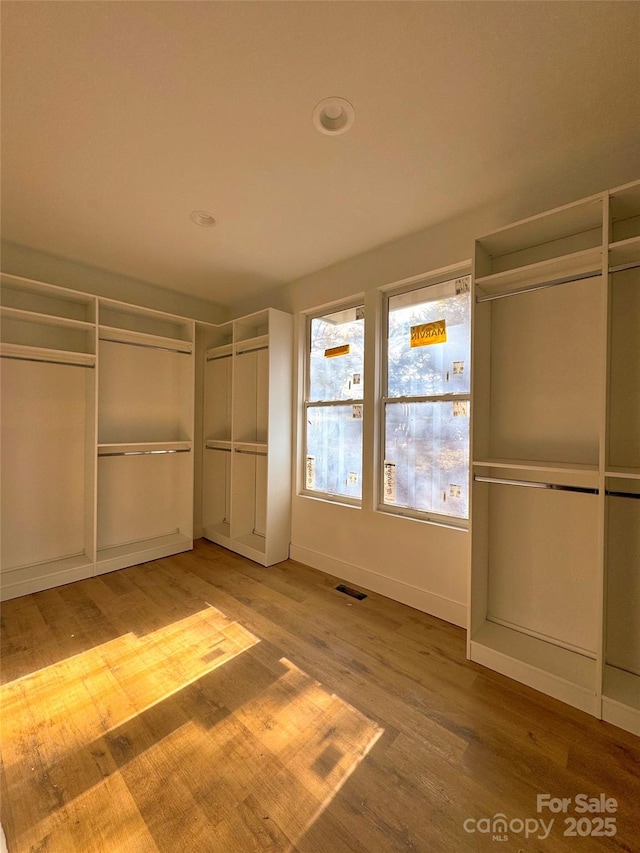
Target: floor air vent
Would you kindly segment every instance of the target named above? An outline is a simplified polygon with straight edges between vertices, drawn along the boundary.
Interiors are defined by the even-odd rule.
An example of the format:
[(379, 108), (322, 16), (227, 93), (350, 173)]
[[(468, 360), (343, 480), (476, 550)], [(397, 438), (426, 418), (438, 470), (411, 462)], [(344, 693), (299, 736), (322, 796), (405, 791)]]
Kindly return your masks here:
[(358, 600), (364, 600), (367, 596), (366, 594), (347, 586), (343, 584), (339, 584), (336, 588), (338, 591), (348, 595), (357, 599)]

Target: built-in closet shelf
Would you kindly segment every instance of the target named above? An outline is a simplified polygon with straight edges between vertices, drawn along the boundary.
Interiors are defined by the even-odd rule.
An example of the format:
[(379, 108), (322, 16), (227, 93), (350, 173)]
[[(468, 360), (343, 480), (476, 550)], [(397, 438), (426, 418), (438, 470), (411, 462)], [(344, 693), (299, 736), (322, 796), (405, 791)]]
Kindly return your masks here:
[(7, 319), (11, 319), (41, 325), (48, 325), (87, 331), (95, 329), (95, 324), (89, 321), (70, 318), (44, 313), (41, 313), (19, 308), (0, 306), (0, 317)]
[(82, 553), (58, 559), (22, 566), (10, 568), (3, 567), (0, 594), (1, 600), (6, 600), (83, 579), (93, 574), (94, 558), (86, 553)]
[(218, 450), (231, 451), (232, 444), (231, 440), (225, 439), (209, 439), (205, 441), (205, 448), (212, 450)]
[(203, 537), (215, 542), (223, 547), (230, 549), (232, 539), (231, 541), (230, 524), (227, 522), (220, 522), (203, 526)]
[(640, 468), (630, 467), (609, 466), (605, 472), (605, 476), (623, 479), (640, 480)]
[(193, 342), (169, 337), (165, 337), (121, 328), (112, 326), (100, 325), (99, 330), (99, 337), (101, 341), (135, 345), (152, 348), (173, 351), (183, 354), (191, 354), (193, 350)]
[(255, 453), (259, 455), (267, 455), (268, 449), (268, 443), (257, 441), (253, 442), (249, 441), (237, 441), (233, 443), (235, 452)]
[(615, 725), (622, 727), (636, 735), (640, 736), (640, 676), (608, 665), (604, 669), (604, 680), (602, 704), (602, 713), (603, 719)]
[(546, 461), (533, 461), (516, 459), (496, 458), (489, 458), (485, 459), (478, 459), (473, 461), (473, 467), (479, 467), (509, 469), (537, 472), (582, 473), (598, 473), (598, 466), (591, 464), (569, 463)]
[(475, 279), (479, 298), (506, 294), (514, 290), (551, 282), (561, 278), (601, 273), (603, 252), (602, 245), (566, 255), (479, 277)]
[(233, 354), (233, 344), (231, 343), (224, 344), (207, 349), (205, 357), (207, 362), (223, 358), (230, 358)]
[(234, 346), (236, 355), (240, 355), (262, 349), (268, 348), (269, 344), (269, 335), (265, 334), (237, 342)]
[(65, 288), (9, 274), (1, 273), (2, 287), (0, 291), (0, 299), (4, 307), (24, 310), (33, 314), (41, 313), (49, 322), (53, 322), (57, 319), (70, 319), (94, 325), (96, 297), (71, 291)]
[(96, 363), (96, 354), (74, 351), (53, 349), (6, 342), (0, 342), (0, 356), (10, 358), (34, 361), (50, 362), (88, 367), (94, 367)]
[(142, 442), (120, 443), (102, 443), (98, 445), (98, 457), (104, 457), (131, 456), (189, 452), (192, 450), (192, 443), (188, 441), (171, 441), (167, 442)]
[(472, 637), (470, 645), (472, 660), (519, 681), (591, 714), (597, 714), (597, 668), (595, 659), (492, 622), (486, 621)]
[(171, 534), (124, 544), (98, 550), (97, 554), (96, 575), (136, 564), (146, 562), (189, 550), (194, 546), (192, 538), (179, 532)]
[(609, 245), (609, 263), (612, 267), (640, 261), (640, 236), (636, 236)]

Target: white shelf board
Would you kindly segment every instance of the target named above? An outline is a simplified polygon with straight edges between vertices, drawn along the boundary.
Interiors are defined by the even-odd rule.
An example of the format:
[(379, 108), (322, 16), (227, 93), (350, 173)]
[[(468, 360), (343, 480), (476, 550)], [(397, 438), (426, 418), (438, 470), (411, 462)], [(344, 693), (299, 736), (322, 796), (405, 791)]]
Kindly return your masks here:
[(610, 201), (611, 217), (614, 222), (640, 215), (640, 181), (636, 181), (614, 189), (610, 191)]
[(0, 356), (47, 362), (53, 362), (84, 366), (94, 366), (96, 362), (96, 354), (54, 349), (6, 342), (0, 342)]
[(30, 565), (10, 568), (3, 568), (0, 574), (0, 600), (6, 600), (59, 586), (93, 576), (93, 560), (85, 553)]
[(577, 463), (566, 463), (547, 461), (533, 461), (516, 459), (496, 458), (491, 458), (474, 460), (472, 464), (475, 467), (507, 468), (517, 470), (526, 470), (534, 472), (548, 472), (579, 473), (579, 474), (592, 472), (597, 474), (599, 469), (598, 465)]
[(602, 704), (603, 719), (628, 731), (640, 737), (640, 676), (606, 665), (604, 673), (604, 682)]
[(98, 456), (107, 456), (111, 454), (134, 453), (160, 453), (168, 451), (190, 451), (193, 444), (189, 441), (162, 441), (160, 442), (141, 442), (119, 443), (102, 443), (98, 444)]
[(92, 305), (97, 297), (64, 287), (43, 282), (3, 272), (1, 276), (2, 285), (6, 285), (17, 284), (23, 291), (28, 293), (47, 296), (64, 301), (87, 306)]
[(214, 346), (206, 351), (206, 360), (207, 362), (221, 358), (225, 358), (231, 356), (233, 352), (233, 343), (229, 343), (224, 345)]
[(206, 439), (205, 442), (205, 447), (211, 449), (227, 450), (231, 450), (232, 446), (232, 443), (230, 439)]
[(640, 468), (621, 466), (608, 466), (605, 472), (605, 476), (623, 479), (640, 480)]
[(45, 325), (68, 328), (86, 331), (95, 329), (95, 324), (89, 321), (79, 320), (46, 313), (36, 312), (24, 309), (2, 306), (0, 309), (0, 316), (4, 318), (17, 320), (34, 324)]
[(251, 352), (257, 349), (261, 349), (269, 345), (269, 334), (265, 334), (237, 342), (234, 346), (236, 355), (240, 355)]
[(475, 278), (476, 287), (485, 295), (494, 295), (507, 293), (513, 289), (547, 282), (559, 278), (590, 273), (601, 269), (602, 263), (602, 246), (572, 253), (480, 277)]
[(572, 651), (491, 622), (486, 621), (471, 639), (471, 656), (472, 660), (591, 714), (599, 715), (596, 661)]
[(509, 254), (534, 246), (602, 227), (603, 195), (596, 195), (517, 222), (499, 229), (491, 234), (478, 239), (477, 242), (493, 257)]
[(236, 441), (234, 444), (234, 449), (238, 451), (248, 451), (262, 453), (266, 454), (268, 451), (268, 443), (260, 441)]
[(620, 264), (632, 263), (640, 260), (640, 236), (636, 236), (609, 245), (609, 262), (610, 266), (616, 266)]
[(133, 565), (146, 562), (189, 550), (193, 547), (193, 539), (178, 532), (172, 534), (115, 546), (97, 551), (96, 574), (100, 574)]
[(174, 338), (134, 331), (113, 326), (100, 324), (99, 329), (99, 338), (103, 341), (131, 344), (164, 349), (182, 353), (190, 354), (193, 349), (193, 345), (191, 341), (181, 340)]

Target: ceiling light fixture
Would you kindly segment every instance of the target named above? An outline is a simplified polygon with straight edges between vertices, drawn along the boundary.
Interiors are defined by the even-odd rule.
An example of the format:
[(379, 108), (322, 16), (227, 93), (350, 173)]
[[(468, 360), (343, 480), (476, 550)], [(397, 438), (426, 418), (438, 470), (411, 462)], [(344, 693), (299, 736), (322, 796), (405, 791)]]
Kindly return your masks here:
[(313, 113), (313, 122), (318, 131), (326, 135), (338, 135), (344, 133), (351, 128), (355, 120), (355, 110), (351, 103), (341, 97), (330, 97), (322, 100), (315, 106)]
[(190, 220), (197, 225), (203, 227), (212, 227), (216, 225), (216, 219), (209, 213), (205, 211), (198, 210), (190, 212), (189, 216)]

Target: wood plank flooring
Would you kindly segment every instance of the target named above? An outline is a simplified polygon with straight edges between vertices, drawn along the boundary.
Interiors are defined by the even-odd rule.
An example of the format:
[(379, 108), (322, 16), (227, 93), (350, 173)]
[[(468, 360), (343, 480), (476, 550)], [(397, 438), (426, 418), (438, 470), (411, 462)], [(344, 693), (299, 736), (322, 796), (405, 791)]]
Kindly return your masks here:
[[(7, 602), (2, 607), (2, 820), (10, 852), (73, 853), (148, 851), (203, 853), (347, 853), (483, 851), (627, 851), (640, 851), (640, 739), (466, 661), (464, 631), (372, 593), (361, 603), (334, 590), (338, 580), (290, 560), (267, 570), (201, 539), (194, 551)], [(616, 813), (575, 812), (575, 797), (579, 794), (617, 799)], [(565, 813), (537, 812), (537, 794), (572, 799)], [(616, 829), (612, 838), (590, 834)]]

